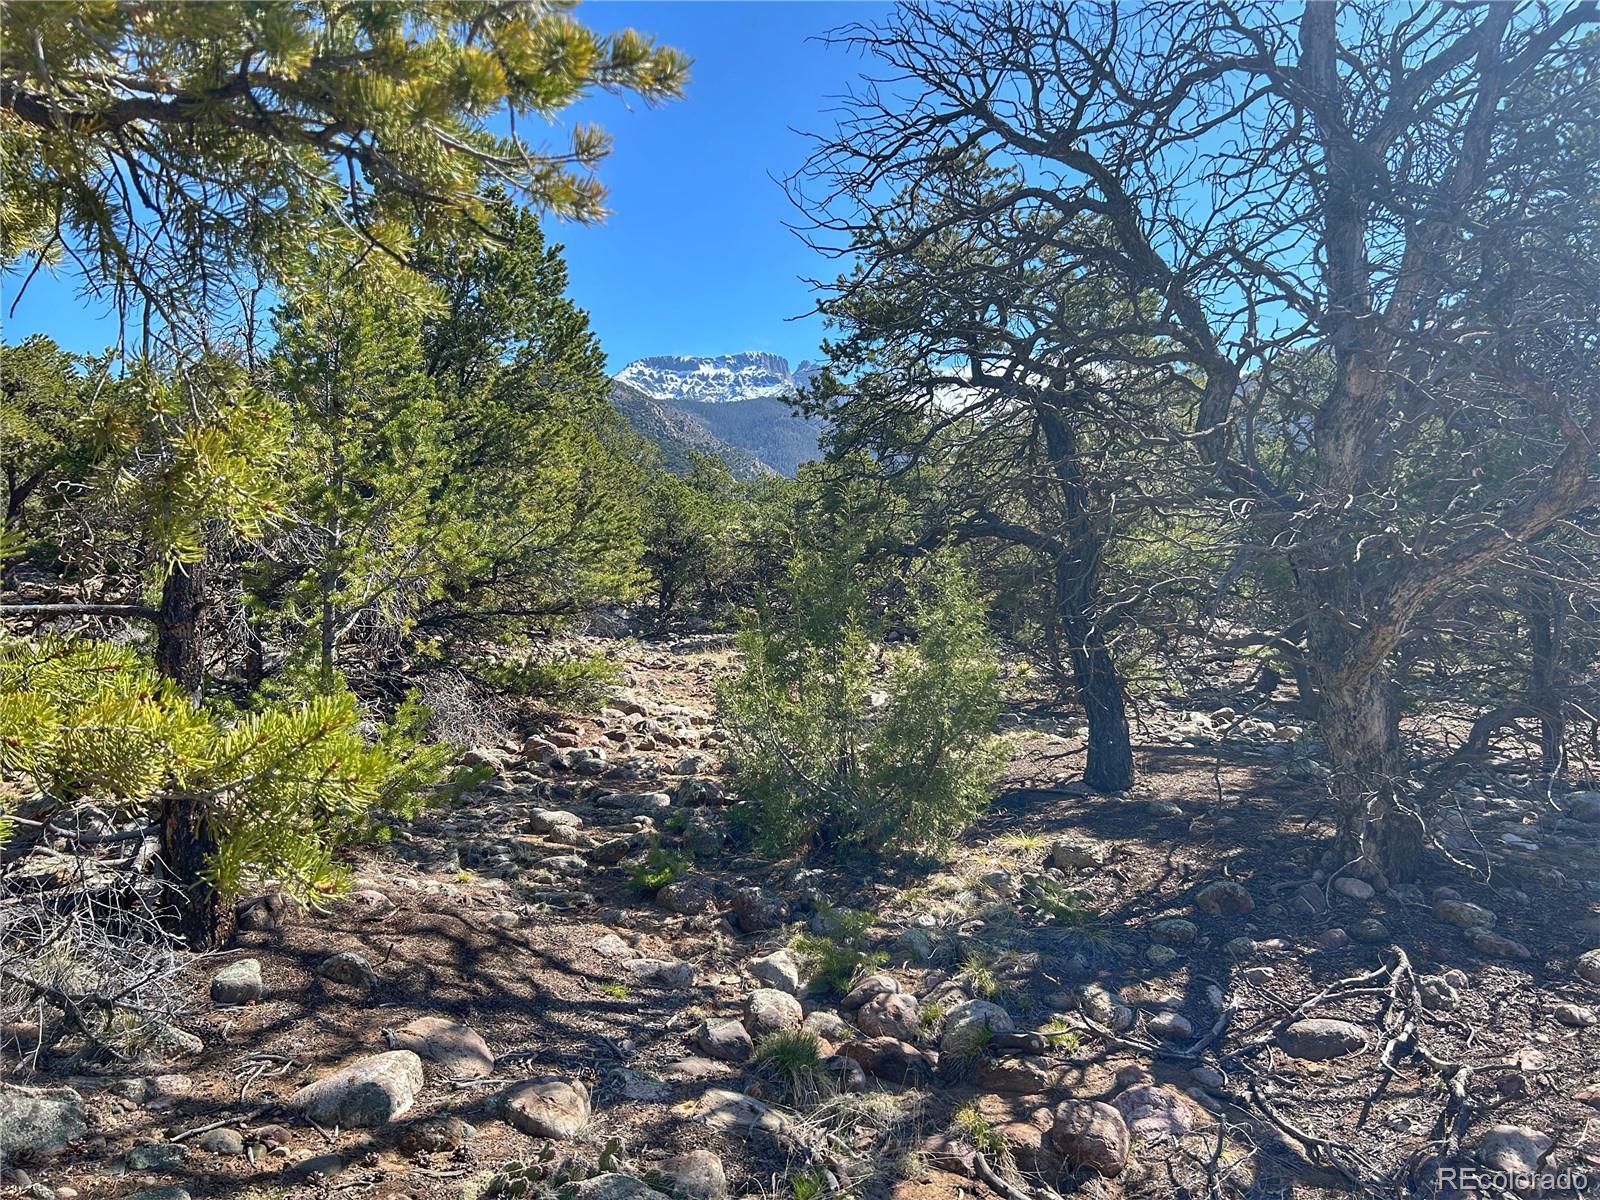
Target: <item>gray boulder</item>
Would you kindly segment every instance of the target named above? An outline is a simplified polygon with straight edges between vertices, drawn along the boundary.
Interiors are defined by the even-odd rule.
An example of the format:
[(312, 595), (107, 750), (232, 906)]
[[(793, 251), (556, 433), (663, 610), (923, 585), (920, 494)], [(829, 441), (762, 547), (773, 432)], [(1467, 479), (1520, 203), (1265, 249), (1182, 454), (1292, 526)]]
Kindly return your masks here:
[(256, 1002), (261, 998), (264, 988), (259, 961), (253, 958), (245, 958), (225, 966), (214, 975), (210, 985), (211, 1000), (220, 1005), (243, 1005)]
[(392, 1042), (395, 1048), (409, 1050), (423, 1058), (438, 1063), (448, 1075), (460, 1079), (484, 1078), (493, 1074), (494, 1056), (482, 1037), (469, 1026), (439, 1017), (421, 1017), (410, 1022), (394, 1032)]
[(1278, 1034), (1278, 1043), (1284, 1052), (1294, 1057), (1314, 1061), (1319, 1061), (1346, 1056), (1365, 1049), (1368, 1039), (1367, 1033), (1361, 1027), (1346, 1021), (1323, 1018), (1309, 1018), (1294, 1022)]
[(588, 1121), (591, 1109), (588, 1089), (580, 1082), (553, 1075), (529, 1080), (515, 1085), (502, 1094), (500, 1100), (502, 1115), (507, 1122), (530, 1136), (557, 1139), (569, 1139), (577, 1135)]
[(424, 1083), (422, 1061), (415, 1052), (401, 1049), (365, 1057), (325, 1078), (302, 1087), (289, 1098), (288, 1105), (319, 1125), (351, 1128), (369, 1128), (383, 1125), (408, 1111)]
[(85, 1102), (78, 1092), (68, 1087), (32, 1088), (0, 1082), (0, 1164), (24, 1153), (42, 1157), (58, 1153), (87, 1133), (87, 1115)]

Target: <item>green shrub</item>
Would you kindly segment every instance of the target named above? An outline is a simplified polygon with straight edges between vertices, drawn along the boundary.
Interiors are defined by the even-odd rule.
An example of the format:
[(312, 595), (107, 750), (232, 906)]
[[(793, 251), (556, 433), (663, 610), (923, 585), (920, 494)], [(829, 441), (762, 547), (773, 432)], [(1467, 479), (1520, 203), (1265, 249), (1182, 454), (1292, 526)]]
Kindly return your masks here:
[(805, 1030), (791, 1030), (774, 1033), (763, 1039), (754, 1052), (757, 1071), (780, 1088), (789, 1100), (799, 1103), (808, 1103), (832, 1090), (832, 1077), (823, 1069), (820, 1041), (816, 1034)]
[(965, 575), (950, 562), (938, 559), (908, 593), (905, 616), (909, 638), (886, 646), (887, 617), (874, 616), (850, 566), (825, 555), (801, 552), (791, 562), (786, 612), (758, 612), (740, 638), (744, 669), (721, 693), (721, 706), (733, 738), (734, 762), (741, 794), (750, 802), (745, 819), (763, 849), (776, 852), (807, 846), (905, 849), (943, 846), (982, 809), (1002, 761), (993, 729), (1000, 697), (995, 656), (984, 627), (982, 606)]
[(792, 948), (804, 959), (812, 986), (841, 994), (848, 991), (856, 977), (887, 961), (887, 954), (865, 950), (866, 935), (872, 919), (870, 914), (847, 908), (825, 907), (819, 914), (827, 933), (802, 932), (793, 939)]
[(609, 698), (614, 690), (623, 684), (625, 673), (620, 665), (598, 654), (566, 654), (548, 659), (526, 658), (518, 662), (479, 665), (478, 674), (506, 695), (536, 700), (553, 708), (580, 708), (595, 705)]
[(681, 853), (654, 844), (648, 852), (644, 860), (634, 868), (631, 878), (636, 889), (647, 894), (653, 894), (668, 885), (681, 879), (687, 874), (690, 864), (689, 859)]
[(301, 900), (338, 887), (348, 875), (336, 852), (352, 840), (381, 833), (373, 818), (383, 811), (411, 815), (443, 774), (450, 749), (422, 744), (419, 733), (427, 715), (409, 703), (371, 733), (353, 695), (336, 676), (330, 687), (293, 680), (265, 698), (258, 711), (243, 713), (198, 704), (129, 648), (89, 640), (0, 641), (0, 773), (28, 773), (46, 794), (65, 799), (91, 795), (121, 815), (158, 816), (170, 796), (200, 797), (216, 845), (205, 868), (205, 880), (225, 898), (270, 880)]
[(950, 1127), (951, 1132), (969, 1142), (1002, 1175), (1011, 1172), (1015, 1166), (1014, 1155), (1008, 1143), (993, 1127), (985, 1116), (976, 1101), (971, 1101), (959, 1108), (953, 1115)]

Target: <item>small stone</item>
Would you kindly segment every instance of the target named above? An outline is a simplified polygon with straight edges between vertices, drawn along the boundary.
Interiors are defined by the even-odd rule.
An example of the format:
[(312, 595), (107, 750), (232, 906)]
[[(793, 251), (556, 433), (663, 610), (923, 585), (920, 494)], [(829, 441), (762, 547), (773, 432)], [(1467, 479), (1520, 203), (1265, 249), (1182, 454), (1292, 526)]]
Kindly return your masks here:
[(1315, 939), (1315, 943), (1320, 950), (1336, 950), (1345, 947), (1350, 942), (1350, 937), (1347, 931), (1340, 928), (1333, 928), (1322, 931)]
[(1129, 1132), (1120, 1111), (1105, 1102), (1070, 1100), (1057, 1107), (1049, 1135), (1052, 1145), (1072, 1164), (1088, 1167), (1106, 1178), (1118, 1176), (1126, 1165), (1129, 1143)]
[(1350, 928), (1349, 933), (1354, 940), (1367, 944), (1377, 944), (1386, 942), (1390, 940), (1390, 932), (1383, 922), (1375, 918), (1366, 918), (1357, 922)]
[(1005, 1009), (989, 1001), (974, 999), (956, 1005), (947, 1012), (940, 1043), (941, 1052), (955, 1058), (971, 1058), (988, 1045), (994, 1035), (1014, 1031), (1014, 1023)]
[(655, 1170), (672, 1184), (672, 1191), (691, 1200), (727, 1200), (728, 1188), (724, 1166), (719, 1156), (709, 1149), (697, 1148), (668, 1159)]
[(422, 1062), (413, 1051), (395, 1050), (363, 1058), (325, 1078), (302, 1087), (289, 1098), (288, 1105), (319, 1125), (364, 1128), (380, 1126), (405, 1114), (424, 1084)]
[(920, 1009), (914, 997), (902, 993), (878, 995), (862, 1006), (856, 1013), (856, 1023), (868, 1036), (888, 1036), (910, 1041), (916, 1040), (920, 1025)]
[(177, 1185), (168, 1185), (155, 1188), (143, 1189), (130, 1195), (127, 1200), (191, 1200), (191, 1194), (184, 1188)]
[(439, 1017), (422, 1017), (408, 1023), (393, 1033), (392, 1043), (395, 1048), (413, 1051), (421, 1057), (438, 1063), (448, 1075), (456, 1079), (486, 1078), (494, 1073), (494, 1056), (482, 1037), (470, 1026)]
[(1279, 1033), (1278, 1042), (1285, 1053), (1297, 1058), (1319, 1061), (1345, 1056), (1366, 1049), (1367, 1033), (1360, 1027), (1346, 1021), (1323, 1018), (1307, 1018), (1295, 1022)]
[(1194, 1033), (1193, 1024), (1177, 1012), (1163, 1011), (1150, 1018), (1147, 1024), (1149, 1031), (1155, 1036), (1164, 1040), (1178, 1040), (1191, 1038)]
[(751, 975), (760, 982), (770, 987), (793, 994), (799, 994), (801, 979), (799, 967), (789, 950), (781, 948), (767, 955), (752, 958), (746, 963)]
[(530, 1136), (567, 1140), (577, 1135), (590, 1119), (590, 1097), (584, 1083), (553, 1075), (547, 1075), (516, 1084), (500, 1095), (500, 1111), (507, 1122)]
[(253, 958), (245, 958), (225, 966), (214, 975), (210, 985), (210, 995), (214, 1002), (223, 1005), (243, 1005), (253, 1003), (260, 999), (264, 990), (260, 962)]
[(747, 1061), (753, 1054), (754, 1044), (750, 1033), (742, 1021), (729, 1018), (708, 1020), (702, 1023), (694, 1036), (698, 1048), (708, 1055), (725, 1062), (740, 1063)]
[(325, 959), (318, 967), (318, 974), (334, 982), (370, 991), (377, 985), (377, 978), (371, 965), (363, 955), (354, 951), (344, 951)]
[(1571, 1003), (1564, 1003), (1557, 1006), (1553, 1011), (1556, 1020), (1564, 1025), (1575, 1028), (1588, 1028), (1600, 1023), (1600, 1017), (1593, 1008)]
[(1196, 894), (1195, 903), (1197, 910), (1208, 915), (1239, 916), (1249, 914), (1255, 907), (1253, 898), (1244, 886), (1232, 880), (1219, 880), (1207, 885)]
[(757, 1040), (775, 1033), (798, 1029), (804, 1017), (803, 1009), (794, 996), (775, 988), (757, 988), (746, 999), (744, 1009), (744, 1022), (752, 1037)]
[(1146, 959), (1154, 966), (1159, 968), (1168, 966), (1180, 957), (1178, 951), (1169, 946), (1159, 944), (1148, 947), (1145, 953)]
[(1376, 893), (1371, 884), (1362, 879), (1349, 876), (1340, 876), (1333, 884), (1334, 890), (1345, 897), (1356, 901), (1363, 902), (1373, 899)]
[(231, 1157), (242, 1155), (245, 1150), (244, 1139), (237, 1130), (225, 1127), (206, 1131), (194, 1137), (191, 1144), (200, 1150), (214, 1155)]

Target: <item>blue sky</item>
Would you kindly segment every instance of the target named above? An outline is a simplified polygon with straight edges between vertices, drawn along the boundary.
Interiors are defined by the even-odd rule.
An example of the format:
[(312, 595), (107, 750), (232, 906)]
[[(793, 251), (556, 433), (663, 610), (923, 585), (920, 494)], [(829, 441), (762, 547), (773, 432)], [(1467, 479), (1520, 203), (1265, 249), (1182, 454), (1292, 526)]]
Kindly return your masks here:
[[(689, 54), (695, 62), (685, 99), (653, 109), (610, 96), (596, 95), (563, 114), (563, 124), (596, 120), (614, 135), (614, 152), (601, 169), (613, 215), (602, 225), (588, 228), (552, 221), (549, 235), (567, 247), (572, 297), (589, 311), (613, 370), (648, 354), (710, 354), (767, 349), (796, 361), (815, 356), (822, 331), (817, 320), (790, 321), (807, 310), (812, 300), (800, 277), (832, 274), (836, 267), (812, 253), (783, 224), (796, 216), (775, 179), (790, 174), (806, 157), (808, 141), (793, 130), (831, 129), (833, 102), (865, 67), (850, 51), (809, 40), (850, 22), (871, 20), (888, 6), (866, 2), (711, 2), (591, 0), (577, 11), (593, 29), (637, 28)], [(113, 319), (79, 297), (76, 279), (66, 270), (57, 278), (36, 277), (13, 316), (8, 315), (18, 276), (4, 278), (5, 339), (14, 342), (35, 331), (47, 332), (71, 350), (96, 351), (116, 340)]]

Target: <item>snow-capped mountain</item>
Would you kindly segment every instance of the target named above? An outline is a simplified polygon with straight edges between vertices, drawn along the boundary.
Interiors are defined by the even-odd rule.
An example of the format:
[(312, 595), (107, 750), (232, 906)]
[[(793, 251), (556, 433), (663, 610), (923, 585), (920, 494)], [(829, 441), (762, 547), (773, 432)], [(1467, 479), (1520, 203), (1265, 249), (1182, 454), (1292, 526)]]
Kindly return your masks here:
[(720, 403), (761, 397), (780, 398), (792, 395), (812, 378), (819, 368), (807, 360), (791, 371), (786, 357), (757, 351), (715, 356), (654, 356), (633, 361), (614, 377), (658, 400)]
[[(755, 471), (770, 470), (792, 476), (800, 464), (817, 457), (822, 422), (793, 410), (785, 401), (811, 380), (821, 367), (805, 360), (792, 370), (784, 357), (757, 351), (718, 356), (654, 356), (631, 362), (614, 376), (613, 401), (640, 434), (662, 447), (669, 468), (688, 461), (687, 450), (714, 450), (739, 478), (752, 478)], [(722, 448), (709, 447), (707, 438)]]

